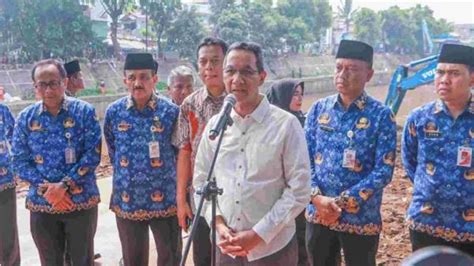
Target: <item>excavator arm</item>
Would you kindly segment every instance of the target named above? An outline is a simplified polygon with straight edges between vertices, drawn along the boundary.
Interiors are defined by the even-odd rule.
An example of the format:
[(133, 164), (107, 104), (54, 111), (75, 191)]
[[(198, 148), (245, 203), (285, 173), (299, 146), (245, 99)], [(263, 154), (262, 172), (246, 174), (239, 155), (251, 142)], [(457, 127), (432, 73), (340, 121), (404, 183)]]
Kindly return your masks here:
[[(406, 65), (400, 65), (396, 70), (391, 79), (387, 96), (385, 101), (385, 105), (389, 106), (394, 114), (398, 114), (397, 113), (407, 91), (412, 90), (422, 85), (431, 83), (434, 79), (437, 63), (438, 55), (434, 55), (429, 57), (411, 62)], [(421, 66), (421, 68), (414, 73), (410, 75), (413, 70)]]

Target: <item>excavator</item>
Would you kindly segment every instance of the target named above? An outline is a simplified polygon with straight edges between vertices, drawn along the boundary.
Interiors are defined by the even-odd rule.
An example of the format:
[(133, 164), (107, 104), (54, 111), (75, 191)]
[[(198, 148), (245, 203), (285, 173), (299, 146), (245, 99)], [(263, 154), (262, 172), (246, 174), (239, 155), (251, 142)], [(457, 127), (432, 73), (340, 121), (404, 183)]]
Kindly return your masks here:
[[(396, 115), (399, 109), (405, 95), (408, 90), (412, 90), (420, 86), (433, 82), (435, 74), (438, 59), (438, 55), (433, 55), (428, 57), (402, 65), (398, 66), (391, 79), (388, 92), (385, 103), (392, 111)], [(416, 68), (420, 68), (416, 72), (412, 73)]]
[[(398, 66), (391, 79), (387, 96), (384, 104), (391, 108), (392, 112), (396, 115), (407, 91), (415, 89), (420, 86), (428, 84), (434, 81), (435, 72), (438, 59), (438, 54), (431, 55), (419, 60), (414, 61), (407, 64)], [(433, 45), (426, 21), (422, 20), (422, 27), (424, 46), (425, 54), (428, 55), (433, 53)], [(459, 43), (459, 40), (445, 40), (439, 43), (441, 44), (448, 43)]]

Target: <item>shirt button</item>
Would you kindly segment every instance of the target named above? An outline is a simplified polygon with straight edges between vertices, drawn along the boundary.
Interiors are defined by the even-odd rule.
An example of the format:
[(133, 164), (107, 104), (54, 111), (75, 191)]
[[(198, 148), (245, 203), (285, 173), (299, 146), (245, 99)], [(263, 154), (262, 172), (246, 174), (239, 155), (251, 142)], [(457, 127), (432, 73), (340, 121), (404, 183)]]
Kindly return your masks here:
[(244, 149), (243, 148), (239, 151), (244, 152)]
[(242, 219), (238, 218), (237, 217), (237, 221), (240, 221)]
[(237, 183), (238, 186), (240, 186), (240, 183)]
[(237, 204), (239, 204), (239, 201), (234, 202)]
[(246, 133), (247, 132), (242, 132), (242, 135), (245, 135)]

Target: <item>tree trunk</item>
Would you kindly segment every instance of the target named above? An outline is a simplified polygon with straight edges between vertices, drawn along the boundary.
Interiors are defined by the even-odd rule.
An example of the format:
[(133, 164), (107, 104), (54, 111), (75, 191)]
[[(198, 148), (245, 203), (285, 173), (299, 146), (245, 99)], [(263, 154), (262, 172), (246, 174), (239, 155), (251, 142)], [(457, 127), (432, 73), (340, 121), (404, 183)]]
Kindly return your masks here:
[[(161, 43), (163, 32), (164, 32), (164, 28), (160, 26), (157, 29), (157, 42), (158, 58), (163, 59), (164, 54), (162, 50), (162, 41)], [(159, 24), (162, 25), (162, 23)]]
[(114, 56), (117, 60), (121, 60), (120, 53), (120, 45), (117, 39), (117, 33), (118, 21), (118, 17), (114, 17), (112, 18), (111, 29), (111, 38), (113, 46)]

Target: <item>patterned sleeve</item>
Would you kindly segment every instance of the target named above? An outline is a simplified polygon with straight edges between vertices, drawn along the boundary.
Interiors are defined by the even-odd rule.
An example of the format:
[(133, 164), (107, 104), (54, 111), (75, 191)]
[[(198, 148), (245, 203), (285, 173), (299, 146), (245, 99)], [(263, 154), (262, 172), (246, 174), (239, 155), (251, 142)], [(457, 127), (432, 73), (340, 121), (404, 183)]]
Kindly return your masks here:
[(342, 192), (341, 196), (346, 199), (348, 199), (346, 211), (350, 213), (357, 213), (361, 206), (373, 195), (382, 190), (385, 186), (389, 184), (392, 178), (395, 163), (396, 149), (396, 125), (394, 116), (389, 108), (385, 108), (381, 115), (375, 150), (375, 163), (371, 172), (363, 179), (346, 191)]
[(12, 140), (14, 127), (15, 121), (13, 116), (9, 108), (7, 107), (5, 107), (4, 116), (4, 121), (6, 130), (5, 135), (8, 142), (11, 146)]
[(311, 108), (307, 115), (304, 127), (305, 134), (309, 156), (310, 165), (311, 171), (311, 185), (314, 189), (319, 187), (315, 172), (315, 165), (314, 160), (315, 152), (317, 144), (316, 132), (317, 126), (317, 107), (318, 103), (315, 103)]
[(107, 147), (108, 153), (109, 158), (112, 165), (114, 165), (115, 144), (115, 137), (113, 133), (112, 115), (113, 109), (112, 111), (112, 106), (109, 106), (106, 111), (104, 122), (104, 135)]
[(27, 182), (31, 185), (35, 187), (44, 182), (44, 178), (39, 171), (37, 171), (31, 151), (28, 144), (28, 139), (29, 133), (28, 129), (27, 114), (25, 113), (21, 113), (18, 119), (14, 128), (12, 140), (12, 163), (14, 172), (19, 176), (19, 178)]
[(83, 179), (89, 177), (95, 177), (95, 175), (91, 175), (86, 173), (94, 173), (95, 169), (100, 162), (100, 149), (96, 148), (101, 146), (101, 132), (100, 125), (97, 118), (94, 107), (90, 106), (85, 108), (85, 119), (84, 128), (84, 144), (83, 153), (80, 157), (78, 161), (70, 170), (67, 176), (62, 180), (67, 181), (71, 179), (75, 182), (81, 181)]
[(173, 131), (172, 142), (173, 146), (179, 149), (186, 149), (191, 150), (191, 127), (190, 122), (188, 117), (190, 105), (186, 100), (180, 107), (179, 113), (174, 132)]
[(408, 118), (405, 124), (403, 132), (401, 146), (402, 158), (402, 162), (408, 177), (413, 184), (416, 169), (417, 165), (417, 161), (418, 143), (415, 122), (414, 114), (412, 113)]

